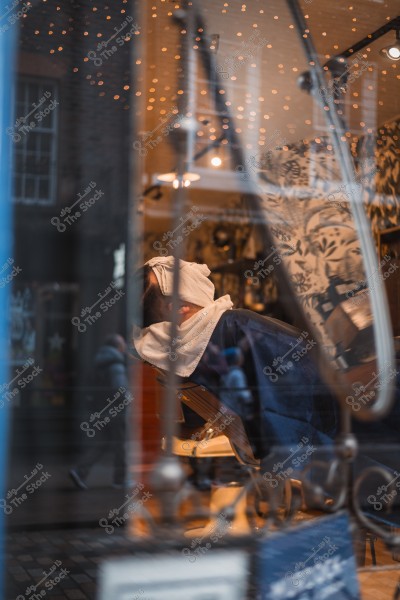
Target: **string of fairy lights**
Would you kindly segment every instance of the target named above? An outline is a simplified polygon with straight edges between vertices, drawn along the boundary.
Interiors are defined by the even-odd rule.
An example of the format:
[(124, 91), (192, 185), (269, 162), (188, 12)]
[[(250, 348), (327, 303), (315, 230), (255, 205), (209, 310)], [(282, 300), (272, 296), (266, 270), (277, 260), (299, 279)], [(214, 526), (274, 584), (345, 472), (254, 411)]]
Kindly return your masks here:
[[(229, 47), (236, 49), (236, 68), (222, 84), (219, 93), (226, 96), (225, 105), (230, 109), (235, 121), (235, 132), (240, 135), (249, 134), (252, 139), (245, 144), (249, 150), (256, 145), (262, 147), (268, 143), (268, 135), (278, 121), (285, 127), (285, 134), (294, 141), (298, 135), (306, 142), (320, 143), (321, 133), (313, 132), (315, 121), (310, 114), (299, 115), (298, 107), (308, 104), (297, 87), (296, 78), (301, 74), (303, 58), (299, 50), (295, 26), (284, 11), (274, 14), (274, 10), (282, 4), (272, 3), (266, 8), (260, 8), (261, 3), (214, 2), (202, 2), (202, 9), (208, 20), (210, 30), (222, 30), (220, 48), (209, 48), (226, 60)], [(149, 115), (149, 123), (166, 115), (183, 90), (177, 89), (174, 80), (182, 59), (177, 42), (177, 27), (173, 20), (174, 13), (182, 8), (182, 3), (160, 0), (139, 10), (142, 22), (132, 38), (142, 36), (144, 55), (135, 58), (136, 66), (142, 68), (132, 83), (129, 72), (120, 83), (114, 81), (109, 86), (103, 69), (92, 70), (85, 75), (90, 85), (100, 88), (98, 94), (99, 98), (107, 96), (122, 104), (125, 110), (130, 109), (130, 93), (142, 99), (144, 108)], [(83, 14), (82, 37), (93, 42), (93, 47), (107, 36), (111, 25), (118, 26), (118, 19), (124, 19), (131, 11), (131, 1), (122, 0), (117, 4), (102, 4), (93, 0), (93, 6), (86, 5)], [(393, 76), (400, 80), (397, 62), (378, 63), (376, 47), (369, 46), (357, 55), (361, 59), (352, 63), (355, 73), (360, 67), (360, 61), (371, 61), (366, 70), (371, 73), (375, 70), (379, 76), (375, 87), (371, 82), (366, 90), (375, 93), (377, 107), (383, 107), (388, 84)], [(201, 125), (196, 134), (198, 142), (211, 143), (220, 137), (221, 131), (229, 128), (229, 123), (218, 124), (212, 109), (208, 82), (200, 77), (198, 83), (198, 102), (196, 118)], [(35, 37), (47, 36), (56, 42), (48, 50), (50, 55), (63, 54), (69, 42), (69, 37), (76, 26), (72, 17), (59, 28), (57, 19), (43, 19), (43, 26), (34, 30)], [(345, 136), (356, 141), (360, 132), (370, 134), (374, 131), (362, 117), (363, 99), (358, 80), (353, 90), (347, 90), (344, 99), (350, 115), (351, 125)], [(365, 29), (366, 18), (356, 5), (342, 3), (340, 31), (356, 34)], [(318, 21), (319, 9), (313, 15), (310, 7), (304, 16), (311, 26), (304, 33), (305, 38), (311, 31), (317, 45), (325, 45), (338, 33), (322, 26)], [(262, 31), (268, 38), (255, 57), (240, 51), (254, 31)], [(337, 54), (343, 46), (337, 40), (330, 44), (331, 50), (320, 55), (327, 61)], [(93, 66), (87, 55), (82, 55), (81, 63), (72, 67), (73, 73), (79, 73), (83, 66)], [(258, 92), (244, 88), (248, 78), (258, 79)], [(192, 49), (198, 50), (203, 30), (199, 27)], [(64, 11), (61, 3), (51, 7), (57, 15)], [(291, 43), (296, 52), (287, 53), (284, 48)], [(100, 17), (91, 23), (90, 13)], [(386, 14), (384, 21), (390, 21), (394, 15)], [(28, 10), (21, 21), (31, 18)], [(27, 5), (36, 8), (37, 4), (27, 1)], [(43, 5), (49, 6), (49, 0), (41, 0)], [(308, 127), (310, 133), (304, 135), (304, 126)], [(226, 145), (228, 140), (222, 139), (220, 146)], [(268, 75), (264, 75), (264, 66), (268, 67)], [(133, 41), (128, 37), (124, 40), (127, 44)], [(180, 34), (185, 35), (186, 31), (181, 27)], [(216, 159), (213, 166), (221, 166)], [(268, 39), (272, 34), (276, 41)], [(107, 27), (101, 26), (103, 20)]]
[[(228, 97), (224, 104), (231, 110), (235, 123), (235, 132), (242, 135), (257, 128), (257, 146), (265, 146), (268, 142), (268, 136), (278, 122), (282, 123), (295, 142), (298, 129), (298, 105), (300, 92), (297, 87), (296, 79), (302, 70), (300, 50), (292, 54), (292, 63), (280, 53), (279, 44), (269, 41), (262, 48), (260, 64), (256, 59), (246, 60), (246, 55), (237, 54), (238, 70), (220, 85), (219, 93)], [(175, 11), (181, 9), (181, 4), (162, 1), (157, 6), (153, 4), (149, 9), (148, 45), (153, 46), (152, 61), (146, 66), (150, 71), (155, 70), (158, 76), (151, 79), (151, 86), (146, 90), (142, 86), (135, 91), (137, 96), (144, 96), (143, 103), (146, 111), (153, 114), (150, 123), (166, 114), (165, 103), (173, 103), (184, 90), (178, 89), (174, 92), (174, 86), (164, 81), (166, 76), (171, 77), (174, 62), (181, 59), (174, 33), (176, 26), (171, 22)], [(207, 4), (202, 2), (202, 11), (209, 19), (209, 35), (219, 26), (234, 45), (239, 46), (249, 35), (242, 26), (243, 12), (248, 17), (245, 25), (250, 25), (250, 31), (262, 29), (266, 31), (273, 26), (273, 22), (284, 21), (283, 27), (292, 32), (294, 44), (298, 44), (294, 23), (287, 22), (287, 15), (272, 14), (270, 9), (266, 22), (266, 11), (255, 4), (242, 4), (238, 12), (238, 3), (228, 2)], [(207, 81), (200, 77), (198, 83), (197, 97), (198, 101), (196, 118), (201, 125), (196, 134), (199, 142), (211, 144), (220, 136), (221, 130), (230, 128), (228, 124), (219, 125), (213, 113)], [(354, 90), (346, 90), (345, 97), (334, 102), (345, 102), (347, 111), (351, 110), (351, 124), (344, 137), (356, 143), (360, 135), (373, 133), (373, 128), (362, 118), (356, 121), (354, 116), (363, 109), (362, 90), (354, 84)], [(366, 89), (375, 93), (375, 101), (380, 108), (385, 104), (385, 84), (391, 72), (396, 71), (398, 65), (394, 63), (379, 69), (379, 80), (376, 84), (370, 83)], [(368, 46), (352, 62), (352, 69), (356, 74), (365, 61), (373, 60), (366, 69), (371, 73), (379, 68), (376, 48)], [(316, 120), (305, 114), (303, 122), (314, 134), (301, 136), (305, 144), (312, 142), (317, 144), (326, 143), (323, 133), (316, 131)], [(243, 90), (240, 84), (246, 70), (255, 72), (263, 86), (261, 93)], [(356, 6), (347, 5), (348, 31), (354, 34), (365, 25), (365, 19), (355, 16)], [(321, 59), (329, 60), (339, 52), (342, 45), (333, 42), (331, 51), (321, 55)], [(270, 71), (275, 62), (274, 78), (264, 77), (262, 66), (267, 60)], [(312, 31), (315, 40), (316, 36), (310, 14), (305, 13), (305, 19), (310, 21), (310, 29), (305, 29), (305, 37)], [(221, 157), (214, 154), (210, 160), (212, 166), (220, 167), (222, 163)], [(198, 28), (193, 47), (197, 51), (203, 30)], [(322, 30), (318, 34), (322, 40), (333, 36), (333, 32)], [(217, 16), (218, 12), (222, 15), (232, 17), (227, 25)], [(246, 142), (245, 146), (250, 150), (254, 147), (253, 142)], [(281, 104), (271, 102), (270, 98), (280, 99)], [(219, 145), (224, 146), (229, 142), (224, 138)], [(292, 73), (291, 86), (288, 82), (288, 73)], [(268, 79), (274, 79), (273, 83), (268, 90)], [(394, 16), (386, 15), (385, 20), (390, 21)], [(303, 105), (311, 105), (310, 100), (303, 101)], [(289, 144), (283, 144), (282, 149), (287, 150)], [(155, 27), (152, 20), (161, 22)], [(234, 28), (239, 24), (241, 28), (236, 32)], [(290, 119), (291, 112), (295, 115), (295, 119)], [(186, 31), (181, 29), (180, 34), (185, 35)], [(285, 112), (289, 118), (281, 117)], [(396, 73), (395, 77), (400, 80), (400, 75)], [(292, 93), (285, 93), (289, 87)], [(333, 148), (328, 143), (328, 150)], [(272, 50), (271, 57), (267, 53)], [(279, 85), (279, 75), (282, 81)], [(280, 38), (283, 32), (281, 27)], [(273, 125), (268, 125), (269, 120)]]

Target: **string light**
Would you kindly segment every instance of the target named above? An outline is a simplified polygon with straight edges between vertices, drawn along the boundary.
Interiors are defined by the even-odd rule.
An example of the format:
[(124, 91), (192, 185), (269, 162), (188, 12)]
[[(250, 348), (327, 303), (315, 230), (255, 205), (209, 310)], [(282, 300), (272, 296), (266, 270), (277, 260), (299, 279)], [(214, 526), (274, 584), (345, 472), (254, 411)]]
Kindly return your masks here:
[[(221, 99), (222, 106), (231, 107), (232, 114), (236, 115), (235, 119), (236, 123), (240, 122), (241, 127), (235, 128), (237, 133), (246, 132), (247, 137), (252, 130), (258, 133), (255, 138), (251, 137), (253, 141), (253, 147), (264, 146), (268, 138), (268, 134), (274, 126), (274, 122), (280, 118), (279, 113), (289, 112), (297, 114), (293, 107), (291, 96), (284, 96), (286, 90), (292, 89), (282, 84), (283, 78), (277, 79), (278, 75), (285, 75), (290, 72), (299, 73), (299, 59), (295, 56), (290, 60), (286, 56), (281, 58), (281, 62), (274, 67), (275, 76), (269, 79), (272, 83), (270, 89), (261, 87), (259, 91), (264, 92), (265, 96), (254, 94), (244, 94), (241, 87), (244, 81), (246, 70), (249, 77), (252, 69), (261, 69), (261, 64), (257, 57), (257, 62), (250, 62), (246, 53), (242, 50), (242, 55), (236, 54), (235, 59), (243, 63), (240, 67), (243, 72), (230, 72), (226, 82), (222, 81), (223, 86), (215, 92), (221, 95), (229, 94), (230, 100)], [(147, 81), (159, 84), (146, 90), (147, 86), (139, 83), (139, 76), (136, 80), (138, 87), (142, 89), (147, 97), (144, 105), (140, 110), (147, 111), (149, 121), (156, 123), (160, 115), (170, 115), (172, 104), (177, 103), (178, 98), (184, 96), (184, 90), (177, 90), (170, 86), (162, 86), (166, 80), (173, 81), (176, 70), (175, 63), (172, 69), (171, 62), (176, 61), (182, 61), (182, 56), (180, 50), (172, 40), (172, 33), (166, 33), (173, 30), (170, 18), (167, 22), (161, 21), (161, 29), (158, 23), (163, 19), (173, 16), (173, 11), (181, 7), (179, 3), (172, 3), (161, 0), (161, 5), (152, 7), (148, 15), (157, 23), (151, 21), (152, 33), (155, 39), (162, 40), (167, 46), (159, 44), (157, 50), (158, 55), (162, 58), (163, 63), (147, 65), (147, 72), (150, 76)], [(196, 138), (199, 142), (215, 141), (222, 130), (234, 129), (234, 125), (224, 121), (218, 123), (216, 115), (210, 116), (211, 93), (207, 85), (202, 82), (203, 88), (199, 87), (196, 92), (199, 109), (206, 111), (207, 106), (206, 118), (210, 121), (208, 127), (201, 131), (196, 131)], [(243, 26), (247, 27), (241, 31), (232, 31), (230, 35), (243, 39), (236, 39), (236, 49), (247, 42), (246, 37), (255, 30), (254, 35), (266, 27), (265, 22), (259, 23), (253, 22), (255, 14), (264, 15), (265, 11), (257, 9), (257, 13), (253, 12), (253, 7), (248, 3), (243, 2), (231, 7), (229, 2), (223, 2), (224, 14), (230, 13), (233, 17), (232, 11), (246, 12), (249, 16), (243, 18)], [(108, 96), (118, 101), (119, 106), (125, 103), (125, 98), (121, 97), (117, 92), (130, 90), (130, 85), (124, 85), (128, 78), (123, 76), (121, 83), (113, 89), (108, 91)], [(301, 126), (305, 129), (312, 125), (312, 120), (308, 118), (304, 120), (305, 114), (297, 133), (296, 125), (288, 122), (290, 115), (286, 116), (285, 127), (290, 134), (301, 134)], [(350, 98), (354, 101), (347, 104), (346, 110), (358, 110), (362, 103), (358, 92), (352, 92)], [(280, 22), (283, 31), (294, 30), (296, 26), (279, 16), (272, 13), (273, 19)], [(105, 74), (98, 73), (96, 77), (88, 78), (90, 85), (106, 86)], [(260, 49), (261, 59), (265, 64), (267, 52), (273, 48), (273, 44), (267, 42)], [(90, 31), (82, 31), (81, 35), (107, 39), (107, 32), (96, 33)], [(400, 80), (400, 75), (387, 68), (379, 72), (379, 77), (389, 78), (390, 74)], [(216, 154), (209, 159), (211, 166), (217, 168), (222, 165), (221, 157)], [(356, 30), (357, 18), (352, 18), (348, 15), (347, 32), (351, 29)], [(196, 39), (196, 49), (204, 41), (202, 37), (203, 29), (198, 27)], [(333, 56), (339, 51), (339, 44), (328, 43)], [(224, 55), (218, 56), (222, 48), (214, 48), (217, 64), (223, 60)], [(55, 44), (50, 53), (62, 52), (65, 46)], [(102, 13), (102, 17), (107, 23), (114, 22), (114, 18), (109, 14)], [(149, 78), (160, 71), (153, 70), (161, 68), (162, 76), (159, 80)], [(272, 125), (266, 124), (266, 128), (260, 128), (258, 121), (271, 121)], [(48, 35), (61, 34), (57, 31), (53, 32), (54, 24), (51, 22)], [(319, 31), (320, 36), (326, 38), (332, 34), (331, 29), (329, 33), (325, 31)], [(86, 64), (85, 69), (91, 66), (86, 56), (81, 58)], [(371, 48), (366, 48), (364, 58), (371, 54)], [(331, 53), (321, 53), (327, 60), (331, 58)], [(142, 91), (133, 91), (136, 97), (141, 97)], [(310, 31), (307, 27), (304, 32), (305, 37), (309, 36)], [(272, 57), (275, 53), (276, 47), (277, 57), (279, 44), (274, 47)], [(142, 58), (135, 61), (136, 65), (142, 65)], [(183, 36), (187, 34), (185, 29), (181, 28), (180, 32)], [(378, 106), (383, 106), (383, 100), (378, 100)], [(262, 114), (268, 105), (269, 113)], [(229, 140), (223, 140), (220, 145), (227, 144)], [(365, 122), (360, 122), (360, 127), (365, 127)], [(107, 11), (112, 9), (103, 6), (102, 8)], [(128, 110), (129, 106), (126, 103), (123, 108)], [(306, 14), (304, 19), (309, 19), (310, 15)], [(92, 7), (93, 12), (97, 11), (97, 7)], [(62, 35), (67, 34), (66, 30), (62, 30)], [(73, 72), (78, 72), (78, 68), (74, 67)], [(348, 10), (353, 10), (354, 6), (349, 6)], [(368, 89), (374, 90), (373, 86), (368, 86)], [(34, 33), (39, 36), (39, 29)], [(222, 22), (224, 17), (219, 14)], [(294, 99), (298, 102), (299, 95)], [(376, 67), (370, 67), (370, 72)], [(232, 86), (237, 81), (239, 85)], [(330, 110), (327, 105), (324, 110)], [(126, 13), (124, 9), (119, 13)], [(234, 92), (232, 95), (230, 85)], [(277, 22), (275, 27), (280, 26)], [(89, 28), (90, 23), (85, 26)], [(189, 183), (183, 185), (190, 185), (190, 179)], [(395, 64), (391, 67), (396, 68)]]

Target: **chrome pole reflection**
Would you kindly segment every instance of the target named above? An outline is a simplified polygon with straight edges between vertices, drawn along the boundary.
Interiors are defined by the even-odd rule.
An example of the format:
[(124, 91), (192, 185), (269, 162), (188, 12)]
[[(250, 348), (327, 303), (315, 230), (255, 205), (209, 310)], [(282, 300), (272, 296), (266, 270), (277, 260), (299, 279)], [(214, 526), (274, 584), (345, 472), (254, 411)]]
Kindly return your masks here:
[[(189, 170), (193, 155), (194, 141), (195, 137), (194, 120), (195, 77), (196, 61), (193, 48), (194, 32), (194, 16), (191, 2), (186, 2), (183, 8), (176, 14), (176, 18), (185, 23), (185, 33), (181, 31), (182, 47), (181, 53), (182, 57), (181, 69), (178, 77), (179, 87), (182, 92), (178, 97), (178, 113), (184, 116), (178, 127), (171, 134), (177, 152), (176, 188), (173, 198), (173, 230), (178, 229), (181, 223), (181, 217), (184, 210), (187, 194), (184, 178), (184, 174)], [(177, 519), (176, 497), (182, 486), (185, 476), (179, 458), (173, 454), (173, 441), (176, 430), (177, 401), (178, 389), (177, 367), (179, 362), (179, 355), (172, 352), (169, 355), (169, 367), (161, 417), (162, 431), (165, 442), (165, 450), (153, 473), (152, 481), (154, 488), (159, 494), (164, 523), (168, 526), (173, 525)], [(170, 348), (173, 349), (178, 332), (179, 306), (179, 293), (180, 277), (179, 262), (184, 254), (184, 243), (175, 245), (172, 254), (174, 258), (171, 325), (170, 330)]]
[[(394, 344), (386, 296), (379, 277), (378, 261), (362, 199), (361, 194), (354, 184), (355, 173), (353, 161), (345, 135), (343, 120), (339, 115), (333, 97), (326, 93), (324, 74), (309, 30), (297, 0), (287, 0), (287, 4), (295, 22), (297, 29), (310, 68), (311, 82), (311, 91), (316, 101), (320, 101), (322, 111), (330, 131), (333, 147), (338, 158), (343, 180), (350, 192), (350, 205), (361, 246), (366, 277), (369, 282), (372, 311), (372, 321), (377, 360), (378, 372), (394, 369)], [(378, 397), (370, 407), (362, 406), (355, 416), (360, 419), (373, 420), (383, 417), (389, 412), (393, 401), (393, 383), (391, 378), (382, 378)]]

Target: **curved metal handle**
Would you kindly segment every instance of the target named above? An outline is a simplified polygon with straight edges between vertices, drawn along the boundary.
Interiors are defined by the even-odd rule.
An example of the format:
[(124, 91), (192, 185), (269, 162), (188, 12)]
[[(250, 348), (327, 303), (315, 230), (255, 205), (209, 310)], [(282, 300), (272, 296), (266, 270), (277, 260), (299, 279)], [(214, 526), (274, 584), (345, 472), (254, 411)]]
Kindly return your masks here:
[[(369, 224), (363, 204), (361, 194), (354, 184), (355, 174), (353, 160), (345, 136), (345, 131), (332, 96), (328, 95), (324, 86), (325, 82), (323, 70), (313, 43), (312, 38), (297, 0), (287, 0), (288, 7), (294, 19), (311, 71), (310, 69), (313, 96), (319, 101), (328, 126), (331, 131), (332, 143), (338, 158), (343, 181), (349, 188), (350, 205), (361, 247), (366, 278), (370, 283), (370, 297), (373, 319), (373, 329), (377, 360), (378, 371), (394, 369), (394, 348), (393, 335), (389, 315), (386, 296), (378, 275), (378, 263)], [(393, 382), (389, 379), (383, 381), (377, 398), (371, 407), (362, 406), (355, 416), (360, 419), (367, 420), (376, 420), (387, 414), (391, 407), (393, 400)]]

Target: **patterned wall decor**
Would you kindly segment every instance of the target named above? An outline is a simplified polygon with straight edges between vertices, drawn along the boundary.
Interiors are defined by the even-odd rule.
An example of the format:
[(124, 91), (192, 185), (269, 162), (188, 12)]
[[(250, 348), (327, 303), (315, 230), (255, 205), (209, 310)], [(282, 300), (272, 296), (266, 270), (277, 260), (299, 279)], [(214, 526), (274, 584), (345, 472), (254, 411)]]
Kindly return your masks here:
[[(378, 129), (376, 138), (365, 137), (353, 146), (353, 153), (360, 158), (361, 176), (366, 182), (364, 199), (373, 232), (395, 226), (400, 225), (400, 118), (386, 124)], [(362, 160), (362, 156), (375, 156), (375, 161)]]
[[(359, 282), (365, 278), (358, 239), (348, 205), (348, 189), (342, 184), (338, 165), (329, 138), (320, 138), (319, 142), (297, 143), (264, 154), (256, 165), (272, 185), (272, 192), (262, 193), (260, 184), (260, 195), (266, 218), (274, 233), (274, 245), (270, 249), (258, 238), (251, 251), (257, 259), (252, 267), (255, 279), (274, 260), (284, 260), (295, 291), (301, 302), (307, 315), (321, 333), (321, 340), (333, 354), (334, 348), (323, 326), (332, 308)], [(356, 182), (363, 187), (363, 198), (374, 235), (380, 230), (400, 223), (400, 146), (399, 137), (400, 121), (396, 120), (380, 128), (376, 138), (355, 139), (351, 145), (357, 168)], [(212, 268), (228, 258), (213, 243), (212, 233), (218, 223), (214, 220), (204, 221), (189, 237), (185, 258), (207, 263)], [(147, 233), (145, 244), (146, 259), (157, 254), (153, 249), (154, 234)], [(232, 290), (224, 289), (238, 297), (238, 280), (234, 278)], [(244, 220), (242, 224), (235, 224), (236, 229), (252, 225)]]

